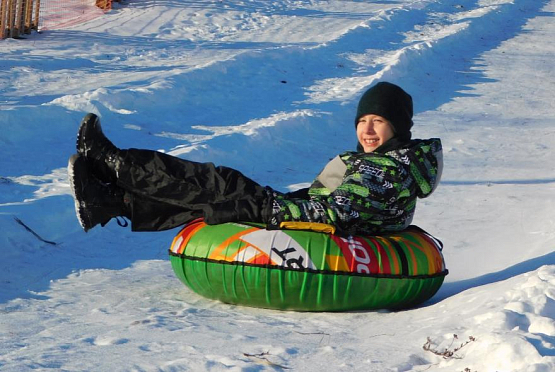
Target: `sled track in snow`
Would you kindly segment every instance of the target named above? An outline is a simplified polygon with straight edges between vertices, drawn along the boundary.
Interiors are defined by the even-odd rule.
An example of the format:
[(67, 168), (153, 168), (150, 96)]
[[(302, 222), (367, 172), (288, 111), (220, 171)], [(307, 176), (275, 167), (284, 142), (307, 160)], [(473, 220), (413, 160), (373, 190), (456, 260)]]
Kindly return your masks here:
[[(206, 65), (176, 66), (168, 71), (167, 61), (162, 58), (151, 66), (137, 66), (135, 79), (131, 76), (123, 86), (108, 88), (99, 94), (99, 103), (103, 105), (108, 99), (113, 103), (104, 105), (108, 111), (115, 110), (113, 102), (120, 102), (126, 110), (148, 116), (149, 107), (170, 112), (179, 112), (183, 106), (189, 109), (186, 120), (203, 123), (204, 108), (196, 105), (196, 95), (210, 93), (216, 101), (227, 101), (226, 108), (219, 113), (211, 112), (210, 120), (220, 123), (230, 119), (240, 125), (254, 118), (268, 118), (275, 112), (289, 112), (292, 106), (297, 110), (326, 111), (326, 104), (354, 101), (367, 86), (380, 79), (398, 82), (418, 98), (416, 112), (434, 109), (457, 96), (472, 94), (468, 85), (487, 81), (480, 73), (479, 58), (482, 53), (493, 48), (520, 31), (526, 20), (519, 18), (524, 7), (532, 17), (539, 12), (545, 1), (522, 0), (488, 7), (480, 7), (477, 1), (432, 3), (423, 9), (394, 9), (382, 14), (376, 14), (363, 24), (342, 35), (339, 39), (320, 45), (304, 45), (234, 42), (204, 42), (196, 43), (135, 37), (125, 38), (124, 44), (147, 47), (152, 42), (158, 50), (161, 42), (168, 52), (176, 45), (190, 44), (190, 49), (222, 49), (224, 59), (218, 63)], [(128, 92), (161, 77), (168, 88), (156, 89), (154, 97), (150, 91), (147, 96)], [(173, 122), (169, 118), (160, 132), (183, 133), (183, 121)], [(118, 63), (101, 67), (108, 69), (105, 75), (108, 80), (111, 71), (117, 73)], [(226, 81), (236, 81), (240, 79), (246, 83), (241, 86), (227, 86)], [(491, 27), (502, 28), (505, 32), (490, 34)], [(458, 19), (452, 16), (452, 8), (459, 6)], [(445, 60), (456, 61), (455, 65), (445, 65)], [(167, 1), (165, 5), (178, 7), (177, 3)], [(345, 55), (346, 59), (338, 60), (337, 55)], [(275, 102), (268, 108), (263, 102)], [(202, 91), (196, 92), (194, 87), (202, 87)], [(368, 40), (364, 45), (359, 40)]]

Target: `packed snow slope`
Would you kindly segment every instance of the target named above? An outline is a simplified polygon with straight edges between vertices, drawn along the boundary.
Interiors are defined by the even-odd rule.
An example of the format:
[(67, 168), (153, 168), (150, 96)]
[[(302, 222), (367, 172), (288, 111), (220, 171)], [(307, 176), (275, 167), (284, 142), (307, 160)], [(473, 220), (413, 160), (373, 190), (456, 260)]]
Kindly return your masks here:
[[(516, 371), (555, 371), (555, 129), (555, 42), (555, 0), (408, 0), (404, 1), (236, 0), (127, 0), (101, 18), (70, 29), (50, 30), (19, 40), (0, 40), (0, 371), (58, 370), (63, 371)], [(68, 157), (75, 152), (75, 135), (80, 120), (87, 111), (100, 114), (106, 134), (120, 147), (152, 148), (189, 159), (236, 167), (256, 180), (284, 191), (308, 184), (333, 155), (355, 147), (354, 112), (360, 93), (380, 79), (401, 84), (415, 100), (414, 138), (441, 137), (444, 145), (445, 169), (441, 185), (430, 198), (419, 202), (414, 223), (441, 239), (450, 274), (438, 295), (420, 308), (397, 312), (297, 313), (231, 306), (201, 298), (184, 287), (173, 275), (166, 252), (177, 230), (158, 233), (133, 233), (113, 223), (85, 234), (76, 221), (65, 169)]]

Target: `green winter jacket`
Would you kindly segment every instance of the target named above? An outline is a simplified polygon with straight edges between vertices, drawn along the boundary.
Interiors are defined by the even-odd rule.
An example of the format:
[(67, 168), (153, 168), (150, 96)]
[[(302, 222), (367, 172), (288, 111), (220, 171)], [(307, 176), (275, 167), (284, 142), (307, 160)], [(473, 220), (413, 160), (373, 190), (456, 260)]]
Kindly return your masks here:
[(440, 139), (435, 138), (426, 140), (412, 140), (408, 146), (382, 154), (376, 153), (346, 152), (339, 155), (327, 165), (311, 186), (308, 192), (310, 199), (293, 198), (286, 194), (273, 191), (272, 212), (268, 224), (270, 228), (279, 228), (281, 222), (295, 221), (323, 223), (333, 225), (339, 234), (348, 235), (370, 235), (382, 232), (403, 230), (410, 225), (414, 215), (417, 198), (425, 198), (434, 191), (440, 180), (442, 169), (442, 148)]

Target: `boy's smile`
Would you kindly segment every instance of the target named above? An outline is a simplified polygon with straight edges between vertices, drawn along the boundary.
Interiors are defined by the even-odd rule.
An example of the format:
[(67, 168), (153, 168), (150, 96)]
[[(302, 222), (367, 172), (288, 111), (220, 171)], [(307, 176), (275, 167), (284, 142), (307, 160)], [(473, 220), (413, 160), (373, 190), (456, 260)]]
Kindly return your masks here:
[(394, 132), (391, 123), (386, 119), (378, 115), (369, 114), (361, 117), (358, 121), (356, 130), (357, 132), (357, 138), (366, 153), (372, 152), (377, 148), (385, 143), (390, 139), (394, 137)]

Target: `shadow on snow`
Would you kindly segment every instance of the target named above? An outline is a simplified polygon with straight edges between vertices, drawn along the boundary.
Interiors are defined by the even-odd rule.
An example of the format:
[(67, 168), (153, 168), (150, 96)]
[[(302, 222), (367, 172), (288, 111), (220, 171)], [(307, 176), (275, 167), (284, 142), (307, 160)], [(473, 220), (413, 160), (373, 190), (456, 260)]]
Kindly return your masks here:
[(522, 262), (497, 272), (484, 275), (474, 278), (453, 282), (449, 282), (444, 284), (436, 295), (430, 300), (429, 304), (433, 304), (441, 301), (445, 299), (456, 295), (466, 290), (506, 280), (519, 275), (536, 270), (545, 265), (555, 265), (555, 252), (551, 252), (551, 253)]

